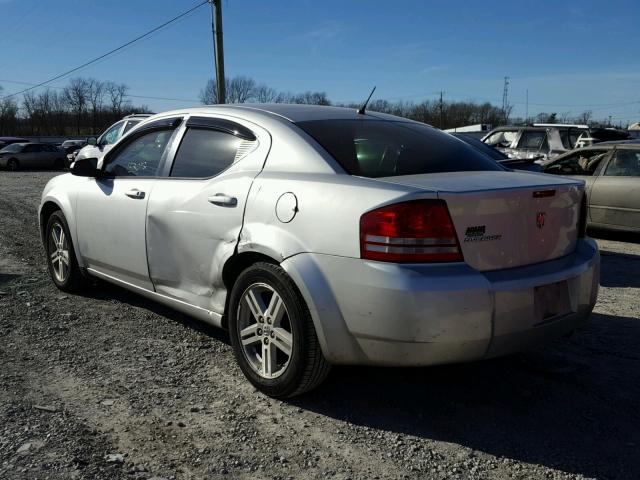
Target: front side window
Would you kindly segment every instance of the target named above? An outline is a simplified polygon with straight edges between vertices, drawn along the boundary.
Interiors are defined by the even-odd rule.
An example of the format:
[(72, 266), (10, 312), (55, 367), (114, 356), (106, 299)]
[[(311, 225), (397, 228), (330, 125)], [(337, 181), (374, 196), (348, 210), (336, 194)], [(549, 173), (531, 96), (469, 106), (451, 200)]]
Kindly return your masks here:
[(461, 171), (504, 170), (501, 166), (476, 149), (438, 130), (419, 123), (370, 120), (317, 120), (300, 122), (296, 124), (319, 143), (349, 174), (368, 177), (379, 177)]
[(99, 142), (100, 145), (109, 145), (114, 143), (118, 140), (119, 136), (119, 132), (124, 122), (118, 122), (106, 131), (102, 136)]
[(122, 134), (124, 135), (136, 125), (141, 121), (137, 120), (130, 120), (128, 121), (127, 121)]
[(589, 176), (593, 175), (596, 169), (602, 160), (607, 154), (607, 150), (582, 150), (549, 164), (544, 170), (545, 173), (565, 175), (576, 175)]
[(233, 164), (240, 146), (243, 140), (231, 134), (209, 129), (189, 128), (186, 132), (177, 152), (170, 175), (172, 177), (195, 178), (206, 178), (215, 176)]
[(625, 176), (640, 177), (640, 151), (636, 150), (628, 150), (625, 149), (621, 150), (617, 150), (608, 165), (605, 172), (605, 176)]
[(172, 134), (174, 130), (157, 130), (145, 134), (135, 139), (116, 152), (114, 157), (109, 159), (104, 171), (107, 176), (157, 176), (162, 158)]

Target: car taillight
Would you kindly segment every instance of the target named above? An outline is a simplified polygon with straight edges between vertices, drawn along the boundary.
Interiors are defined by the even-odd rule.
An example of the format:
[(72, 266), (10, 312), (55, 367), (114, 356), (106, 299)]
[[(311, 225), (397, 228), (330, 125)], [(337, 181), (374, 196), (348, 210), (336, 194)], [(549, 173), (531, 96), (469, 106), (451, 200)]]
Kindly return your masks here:
[(363, 214), (360, 220), (360, 236), (361, 258), (365, 259), (400, 263), (423, 262), (458, 262), (463, 260), (461, 250), (449, 212), (445, 202), (440, 200), (416, 200), (386, 206)]
[(583, 239), (586, 235), (587, 221), (587, 200), (586, 193), (583, 193), (580, 208), (579, 218), (578, 223), (578, 236)]

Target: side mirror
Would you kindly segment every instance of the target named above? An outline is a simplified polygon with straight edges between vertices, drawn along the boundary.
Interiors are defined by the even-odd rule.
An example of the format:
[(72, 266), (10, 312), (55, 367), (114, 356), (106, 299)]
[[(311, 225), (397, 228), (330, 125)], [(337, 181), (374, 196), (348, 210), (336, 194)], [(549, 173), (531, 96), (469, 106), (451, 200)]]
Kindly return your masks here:
[(98, 177), (101, 172), (97, 168), (98, 158), (83, 158), (77, 160), (71, 165), (70, 170), (71, 174), (76, 176), (89, 177)]
[(97, 141), (95, 137), (91, 137), (87, 139), (87, 144), (90, 145), (95, 146), (97, 143)]

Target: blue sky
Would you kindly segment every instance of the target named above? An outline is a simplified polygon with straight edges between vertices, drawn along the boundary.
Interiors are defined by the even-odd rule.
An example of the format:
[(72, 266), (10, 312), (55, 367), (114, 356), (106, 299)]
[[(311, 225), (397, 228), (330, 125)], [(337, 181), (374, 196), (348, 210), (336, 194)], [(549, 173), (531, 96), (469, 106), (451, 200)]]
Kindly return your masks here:
[[(392, 100), (418, 101), (435, 98), (442, 89), (445, 99), (502, 102), (503, 76), (510, 76), (509, 97), (517, 115), (524, 116), (526, 92), (528, 88), (530, 116), (542, 111), (571, 112), (572, 116), (589, 109), (597, 119), (611, 115), (615, 122), (640, 121), (640, 1), (505, 1), (459, 2), (358, 0), (327, 1), (223, 0), (224, 34), (227, 76), (245, 75), (283, 91), (325, 90), (332, 101), (362, 101), (373, 85), (377, 85), (376, 97)], [(198, 0), (0, 0), (0, 12), (3, 26), (0, 32), (0, 83), (8, 94), (24, 87), (11, 81), (38, 83), (112, 49), (197, 4)], [(156, 112), (197, 103), (198, 93), (213, 72), (210, 9), (206, 5), (180, 21), (112, 57), (81, 71), (78, 75), (126, 83), (133, 95), (178, 98), (181, 102), (133, 98), (134, 103), (145, 103)], [(65, 79), (52, 84), (65, 85)]]

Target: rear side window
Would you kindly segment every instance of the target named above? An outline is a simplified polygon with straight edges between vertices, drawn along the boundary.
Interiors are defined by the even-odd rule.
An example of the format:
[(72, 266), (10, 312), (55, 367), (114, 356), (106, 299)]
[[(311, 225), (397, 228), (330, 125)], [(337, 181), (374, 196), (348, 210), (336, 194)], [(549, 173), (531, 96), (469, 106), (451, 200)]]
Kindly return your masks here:
[(606, 176), (627, 176), (640, 177), (640, 150), (617, 150), (614, 156), (607, 166), (605, 173)]
[(518, 147), (519, 149), (548, 151), (549, 147), (548, 148), (547, 131), (524, 131), (519, 142)]
[(503, 170), (501, 166), (485, 155), (464, 142), (431, 127), (415, 123), (371, 120), (322, 120), (300, 122), (296, 124), (323, 146), (349, 174), (367, 177), (381, 177), (461, 171)]
[(172, 177), (195, 178), (206, 178), (215, 176), (233, 164), (240, 146), (243, 140), (233, 135), (212, 129), (189, 128), (185, 134), (176, 155), (170, 175)]

